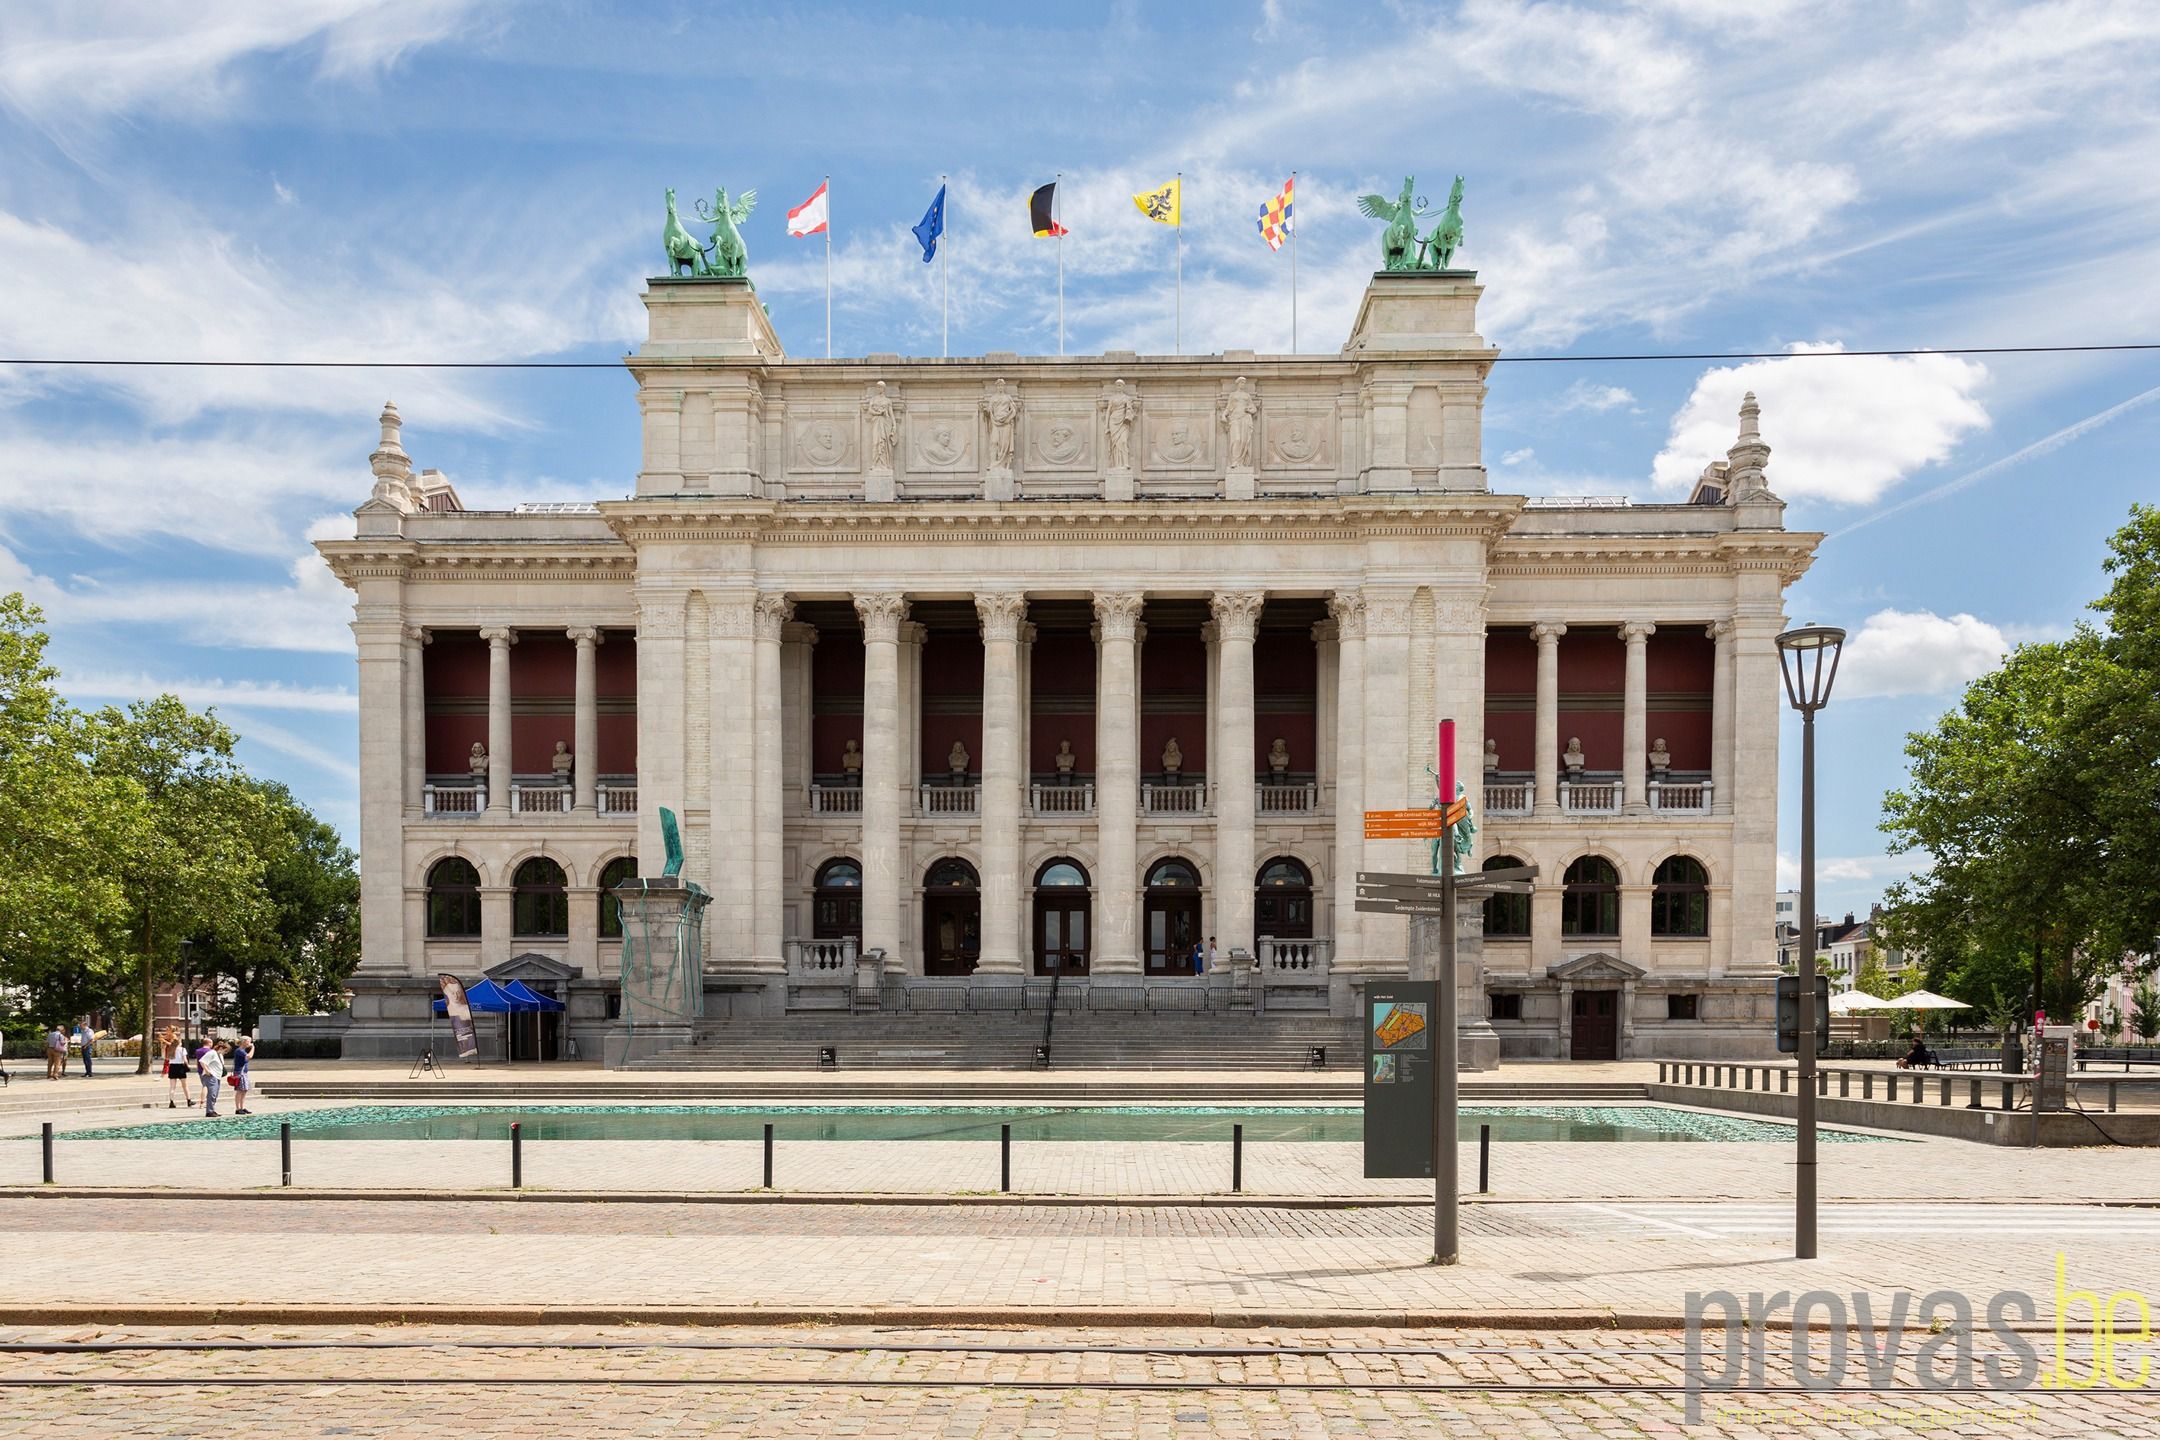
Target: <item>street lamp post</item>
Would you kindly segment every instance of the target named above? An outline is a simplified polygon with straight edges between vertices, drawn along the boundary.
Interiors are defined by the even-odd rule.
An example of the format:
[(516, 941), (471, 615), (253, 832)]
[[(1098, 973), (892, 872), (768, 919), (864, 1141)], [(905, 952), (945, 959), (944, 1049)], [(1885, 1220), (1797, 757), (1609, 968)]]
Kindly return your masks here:
[(1788, 700), (1803, 717), (1803, 737), (1797, 1017), (1797, 1145), (1795, 1191), (1795, 1252), (1798, 1259), (1817, 1258), (1816, 1057), (1815, 974), (1815, 713), (1828, 704), (1845, 632), (1835, 627), (1807, 625), (1783, 632), (1776, 637)]

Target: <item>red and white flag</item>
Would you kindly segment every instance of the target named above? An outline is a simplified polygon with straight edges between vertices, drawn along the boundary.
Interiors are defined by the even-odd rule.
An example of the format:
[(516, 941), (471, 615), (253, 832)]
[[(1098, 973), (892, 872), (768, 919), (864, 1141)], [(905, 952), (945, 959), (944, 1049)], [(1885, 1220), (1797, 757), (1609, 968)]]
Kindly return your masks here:
[(798, 206), (787, 213), (787, 231), (790, 236), (807, 236), (825, 231), (828, 223), (828, 194), (829, 182), (820, 185), (814, 193)]

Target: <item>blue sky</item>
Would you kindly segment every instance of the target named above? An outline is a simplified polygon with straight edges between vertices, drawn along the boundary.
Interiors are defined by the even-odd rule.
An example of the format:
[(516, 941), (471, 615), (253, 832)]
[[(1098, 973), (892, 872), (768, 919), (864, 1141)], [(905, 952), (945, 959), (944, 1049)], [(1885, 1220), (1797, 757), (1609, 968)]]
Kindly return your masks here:
[[(1303, 348), (1339, 346), (1376, 244), (1354, 198), (1416, 172), (1429, 195), (1467, 176), (1465, 263), (1483, 274), (1485, 334), (1513, 355), (1934, 347), (2160, 340), (2160, 8), (2141, 4), (1897, 5), (1701, 0), (1595, 7), (1494, 0), (1449, 4), (727, 5), (295, 0), (200, 5), (13, 0), (0, 33), (0, 345), (6, 356), (340, 359), (614, 359), (641, 333), (640, 279), (656, 267), (661, 191), (758, 190), (746, 235), (754, 275), (792, 349), (823, 350), (822, 248), (784, 237), (783, 212), (832, 174), (836, 351), (936, 353), (936, 282), (906, 232), (948, 174), (954, 352), (1055, 349), (1054, 248), (1025, 234), (1024, 194), (1063, 171), (1069, 348), (1168, 350), (1171, 250), (1126, 197), (1184, 172), (1186, 349), (1288, 349), (1287, 261), (1259, 244), (1251, 216), (1296, 168)], [(356, 822), (350, 607), (307, 548), (366, 496), (376, 408), (395, 397), (416, 463), (447, 470), (471, 505), (622, 495), (638, 463), (632, 387), (623, 374), (0, 368), (0, 581), (45, 605), (72, 694), (89, 704), (171, 689), (233, 723), (250, 766), (280, 778), (350, 834)], [(1878, 800), (1902, 776), (1902, 743), (2015, 640), (2065, 634), (2101, 587), (2102, 544), (2134, 499), (2152, 499), (2160, 355), (1501, 366), (1491, 384), (1485, 443), (1496, 489), (1669, 498), (1729, 439), (1738, 392), (1755, 388), (1790, 524), (1832, 533), (1789, 611), (1854, 632), (1838, 700), (1823, 719), (1823, 909), (1860, 908), (1913, 862), (1883, 853)]]

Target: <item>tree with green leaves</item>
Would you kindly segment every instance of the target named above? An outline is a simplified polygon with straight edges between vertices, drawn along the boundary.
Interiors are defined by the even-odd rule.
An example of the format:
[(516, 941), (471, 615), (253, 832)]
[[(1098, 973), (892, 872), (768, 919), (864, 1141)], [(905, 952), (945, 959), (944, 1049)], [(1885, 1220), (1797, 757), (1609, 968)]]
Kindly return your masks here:
[(2132, 1009), (2128, 1019), (2129, 1028), (2141, 1042), (2150, 1043), (2160, 1036), (2160, 990), (2151, 978), (2147, 978), (2136, 987), (2131, 996)]
[(1895, 990), (1889, 973), (1879, 954), (1871, 948), (1854, 981), (1854, 989), (1877, 998), (1889, 998)]

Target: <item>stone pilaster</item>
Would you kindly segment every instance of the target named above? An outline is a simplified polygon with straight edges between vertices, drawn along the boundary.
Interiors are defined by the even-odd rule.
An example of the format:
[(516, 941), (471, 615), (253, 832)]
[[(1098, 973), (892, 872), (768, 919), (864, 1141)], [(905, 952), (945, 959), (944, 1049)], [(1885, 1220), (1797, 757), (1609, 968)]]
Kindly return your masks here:
[(1210, 603), (1217, 631), (1218, 657), (1217, 727), (1208, 768), (1216, 775), (1216, 930), (1222, 955), (1237, 947), (1254, 952), (1253, 915), (1255, 871), (1255, 738), (1253, 653), (1259, 619), (1266, 599), (1264, 590), (1216, 592)]
[[(397, 612), (394, 586), (384, 585), (393, 592), (388, 602), (360, 603), (352, 627), (358, 649), (359, 743), (362, 775), (386, 777), (399, 771), (405, 757), (403, 687), (409, 643)], [(418, 966), (421, 956), (402, 954), (404, 875), (402, 799), (398, 787), (378, 783), (360, 787), (361, 901), (364, 969), (393, 973)]]
[(1625, 666), (1622, 755), (1623, 805), (1626, 814), (1643, 814), (1648, 812), (1647, 783), (1648, 724), (1647, 719), (1647, 640), (1657, 627), (1648, 621), (1628, 621), (1619, 628), (1625, 647)]
[(1557, 622), (1539, 622), (1532, 627), (1537, 646), (1534, 772), (1535, 776), (1534, 813), (1542, 818), (1558, 814), (1559, 720), (1559, 641), (1567, 626)]
[(1734, 974), (1765, 975), (1775, 972), (1774, 907), (1778, 797), (1778, 746), (1785, 701), (1775, 637), (1784, 622), (1777, 575), (1767, 570), (1742, 574), (1743, 591), (1733, 624), (1732, 866), (1732, 908), (1729, 968)]
[(1361, 917), (1355, 909), (1357, 871), (1363, 867), (1363, 827), (1365, 754), (1365, 650), (1366, 608), (1363, 594), (1353, 590), (1337, 592), (1328, 602), (1337, 635), (1336, 672), (1334, 793), (1334, 963), (1349, 972), (1362, 968), (1364, 956), (1359, 939)]
[(641, 874), (658, 874), (664, 863), (665, 853), (659, 817), (662, 806), (680, 812), (685, 803), (688, 780), (687, 749), (687, 673), (686, 636), (688, 593), (681, 588), (640, 585), (635, 592), (638, 609), (636, 687), (639, 858)]
[(1734, 720), (1733, 673), (1734, 627), (1731, 621), (1720, 621), (1705, 628), (1715, 645), (1712, 691), (1712, 814), (1732, 814)]
[(511, 803), (512, 757), (512, 693), (510, 667), (510, 648), (516, 641), (516, 633), (508, 628), (494, 627), (478, 632), (489, 645), (489, 684), (487, 721), (488, 749), (488, 811), (507, 816)]
[[(1415, 592), (1405, 587), (1367, 587), (1364, 592), (1367, 605), (1364, 653), (1365, 719), (1364, 809), (1395, 809), (1425, 803), (1426, 795), (1410, 798), (1409, 669)], [(1394, 916), (1366, 915), (1359, 918), (1359, 938), (1368, 967), (1398, 972), (1407, 962), (1407, 934), (1404, 922)], [(1403, 872), (1426, 869), (1427, 858), (1418, 842), (1378, 841), (1364, 843), (1363, 868)]]
[(1024, 779), (1022, 771), (1019, 660), (1019, 633), (1026, 611), (1026, 595), (1012, 591), (975, 595), (983, 647), (982, 745), (980, 809), (981, 865), (981, 970), (1017, 973), (1022, 968), (1019, 914), (1020, 816)]
[(903, 876), (901, 862), (902, 777), (900, 695), (900, 629), (908, 612), (907, 600), (899, 593), (885, 592), (854, 595), (854, 603), (863, 623), (865, 662), (863, 701), (864, 758), (862, 811), (863, 913), (863, 948), (882, 949), (895, 960), (906, 953), (901, 941)]
[(1136, 703), (1139, 687), (1136, 652), (1139, 619), (1146, 601), (1140, 592), (1097, 592), (1093, 596), (1098, 636), (1096, 770), (1099, 874), (1095, 878), (1097, 936), (1091, 967), (1096, 974), (1138, 973), (1141, 968), (1138, 925), (1137, 831), (1140, 763)]
[(755, 726), (757, 683), (754, 632), (757, 595), (748, 590), (708, 590), (709, 813), (706, 875), (691, 875), (706, 884), (714, 897), (705, 915), (708, 953), (716, 969), (752, 969), (757, 961), (755, 922), (758, 890), (756, 861), (741, 864), (740, 837), (754, 836), (757, 789)]
[(573, 807), (579, 812), (591, 815), (596, 809), (596, 785), (598, 754), (597, 695), (597, 648), (603, 637), (596, 627), (571, 627), (565, 633), (575, 646), (575, 669), (573, 735)]
[(785, 741), (782, 651), (785, 629), (795, 606), (785, 595), (763, 594), (756, 599), (753, 610), (754, 678), (753, 758), (754, 782), (752, 848), (752, 964), (755, 969), (776, 973), (784, 970), (783, 941), (785, 888), (784, 859)]
[(1479, 584), (1432, 587), (1434, 610), (1434, 720), (1455, 720), (1457, 778), (1470, 800), (1478, 825), (1484, 825), (1483, 768), (1483, 726), (1485, 683), (1485, 602), (1487, 586)]

